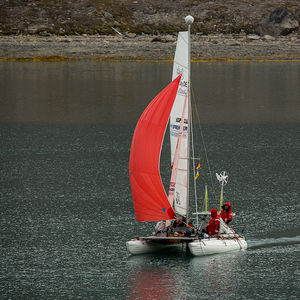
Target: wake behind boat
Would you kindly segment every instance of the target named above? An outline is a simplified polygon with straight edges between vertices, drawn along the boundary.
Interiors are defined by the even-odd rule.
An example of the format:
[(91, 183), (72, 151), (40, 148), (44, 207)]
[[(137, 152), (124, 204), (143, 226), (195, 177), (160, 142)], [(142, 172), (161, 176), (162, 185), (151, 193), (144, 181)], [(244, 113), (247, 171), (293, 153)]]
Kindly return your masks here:
[[(141, 222), (157, 221), (155, 231), (151, 236), (134, 238), (126, 243), (128, 251), (132, 254), (141, 254), (174, 248), (180, 249), (186, 248), (194, 255), (198, 256), (245, 249), (247, 244), (244, 238), (236, 234), (221, 218), (217, 217), (218, 228), (216, 232), (211, 232), (210, 227), (208, 207), (208, 193), (206, 187), (205, 196), (205, 209), (198, 213), (196, 180), (199, 176), (200, 161), (196, 166), (192, 124), (190, 70), (190, 27), (194, 20), (192, 16), (188, 16), (184, 19), (188, 25), (188, 31), (179, 32), (173, 67), (173, 81), (161, 92), (155, 97), (142, 114), (137, 124), (132, 141), (129, 166), (129, 174), (136, 219)], [(170, 122), (171, 174), (168, 196), (164, 188), (160, 174), (160, 156), (163, 141), (168, 122)], [(196, 211), (194, 215), (196, 219), (196, 224), (192, 223), (189, 212), (190, 172), (194, 179), (195, 203)], [(228, 175), (224, 171), (216, 176), (221, 184), (220, 211), (223, 201), (223, 186), (227, 183)]]

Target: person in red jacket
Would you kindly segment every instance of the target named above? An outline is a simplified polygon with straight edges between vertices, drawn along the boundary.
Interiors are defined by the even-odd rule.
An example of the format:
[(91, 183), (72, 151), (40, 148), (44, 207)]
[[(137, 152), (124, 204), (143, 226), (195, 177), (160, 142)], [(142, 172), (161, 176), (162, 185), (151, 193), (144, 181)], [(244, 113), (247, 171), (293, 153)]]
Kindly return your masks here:
[(194, 227), (194, 226), (191, 219), (188, 219), (187, 221), (187, 225), (190, 227)]
[(227, 225), (232, 221), (233, 217), (232, 207), (230, 203), (231, 202), (227, 202), (222, 206), (222, 210), (220, 215), (221, 217)]
[(218, 215), (217, 210), (213, 208), (213, 209), (210, 210), (211, 214), (211, 217), (209, 223), (206, 227), (204, 231), (206, 233), (209, 235), (214, 235), (219, 234), (220, 226), (220, 219)]

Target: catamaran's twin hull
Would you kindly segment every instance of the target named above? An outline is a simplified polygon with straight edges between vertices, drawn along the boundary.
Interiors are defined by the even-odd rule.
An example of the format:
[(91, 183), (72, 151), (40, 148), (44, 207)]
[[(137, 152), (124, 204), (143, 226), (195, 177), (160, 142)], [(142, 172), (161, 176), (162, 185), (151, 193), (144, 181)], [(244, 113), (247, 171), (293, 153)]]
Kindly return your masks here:
[(147, 254), (162, 251), (169, 248), (175, 246), (172, 244), (168, 244), (170, 245), (164, 244), (158, 244), (147, 241), (142, 240), (138, 240), (134, 239), (136, 240), (131, 240), (126, 243), (127, 248), (130, 254), (136, 255), (139, 254)]
[(184, 246), (187, 244), (191, 253), (195, 256), (203, 256), (207, 255), (218, 254), (232, 251), (243, 250), (247, 248), (247, 243), (244, 238), (215, 238), (203, 239), (181, 238), (174, 239), (166, 238), (160, 238), (151, 237), (147, 238), (134, 239), (127, 242), (126, 245), (129, 252), (134, 255), (139, 254), (145, 254), (157, 252), (172, 248), (180, 250), (185, 248)]
[(158, 237), (152, 236), (150, 237), (142, 237), (137, 239), (133, 239), (127, 242), (126, 245), (129, 252), (130, 253), (135, 255), (136, 254), (144, 254), (157, 252), (171, 249), (174, 250), (179, 250), (186, 249), (186, 245), (194, 240), (193, 238), (183, 237)]
[(195, 256), (203, 256), (207, 255), (218, 254), (226, 252), (241, 250), (243, 250), (247, 248), (247, 243), (244, 238), (223, 238), (225, 239), (217, 238), (208, 238), (210, 239), (206, 239), (196, 240), (190, 243), (189, 244), (189, 248), (191, 253)]

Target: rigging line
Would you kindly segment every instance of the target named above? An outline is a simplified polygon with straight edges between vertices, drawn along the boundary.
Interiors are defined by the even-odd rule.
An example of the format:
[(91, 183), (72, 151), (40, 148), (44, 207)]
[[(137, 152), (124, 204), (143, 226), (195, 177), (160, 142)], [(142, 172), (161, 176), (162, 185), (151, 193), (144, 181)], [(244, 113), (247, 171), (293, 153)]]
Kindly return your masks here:
[[(198, 205), (196, 183), (195, 175), (196, 177), (195, 170), (195, 158), (194, 160), (195, 155), (194, 146), (193, 129), (193, 120), (192, 113), (190, 113), (190, 124), (191, 138), (192, 156), (193, 157), (192, 161), (193, 169), (193, 177), (194, 187), (195, 205), (196, 210), (198, 213)], [(199, 221), (199, 218), (197, 214), (197, 221), (196, 223), (198, 228)], [(192, 107), (192, 98), (191, 96), (190, 103), (190, 107)], [(190, 83), (189, 83), (190, 85), (192, 84)], [(190, 110), (191, 112), (193, 111), (191, 110)]]
[[(205, 204), (205, 196), (204, 199), (202, 207), (202, 212), (204, 212)], [(205, 192), (206, 194), (206, 191)]]
[(202, 212), (207, 211), (208, 198), (207, 191), (207, 185), (205, 185), (205, 191), (203, 204), (202, 208)]
[(236, 235), (234, 230), (231, 228), (229, 224), (226, 225), (232, 230), (232, 231), (234, 235), (234, 236), (236, 239), (239, 245), (240, 249), (242, 249), (241, 241), (239, 239)]
[[(207, 150), (206, 147), (203, 133), (202, 128), (201, 122), (200, 120), (200, 116), (197, 108), (196, 101), (194, 101), (195, 105), (194, 104), (195, 109), (194, 110), (196, 114), (197, 119), (199, 123), (200, 133), (203, 146), (206, 159), (206, 161), (208, 165), (209, 173), (212, 187), (214, 200), (216, 201), (216, 206), (217, 204), (217, 199), (214, 184), (213, 182), (211, 169), (210, 164), (208, 158)], [(191, 84), (191, 92), (193, 96), (194, 100), (195, 98), (194, 94), (194, 90)]]

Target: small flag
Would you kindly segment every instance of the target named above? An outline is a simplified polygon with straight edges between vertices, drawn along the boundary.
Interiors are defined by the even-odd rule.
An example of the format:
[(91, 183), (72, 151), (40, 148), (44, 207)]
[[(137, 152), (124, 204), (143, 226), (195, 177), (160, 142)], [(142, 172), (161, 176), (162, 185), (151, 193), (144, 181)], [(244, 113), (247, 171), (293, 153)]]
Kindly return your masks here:
[(196, 171), (195, 180), (199, 177), (199, 174), (200, 162), (199, 162), (196, 167)]

